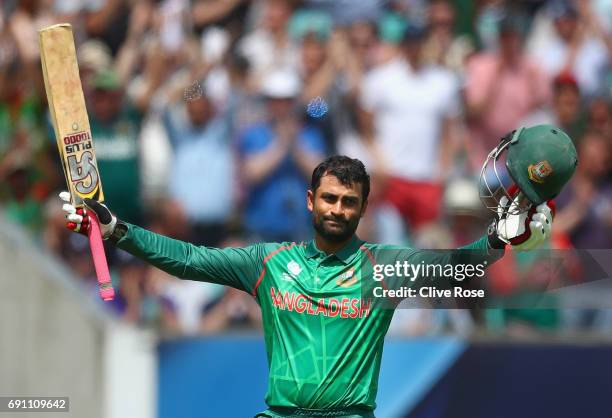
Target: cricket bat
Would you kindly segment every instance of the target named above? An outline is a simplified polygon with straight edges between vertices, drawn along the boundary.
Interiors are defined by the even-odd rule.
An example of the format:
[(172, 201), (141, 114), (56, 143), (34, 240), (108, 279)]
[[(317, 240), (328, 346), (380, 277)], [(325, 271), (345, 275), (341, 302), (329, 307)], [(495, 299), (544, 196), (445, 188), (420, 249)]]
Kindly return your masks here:
[[(97, 166), (93, 141), (80, 78), (72, 28), (70, 24), (57, 24), (39, 30), (40, 52), (46, 92), (57, 143), (72, 204), (78, 207), (83, 205), (82, 199), (88, 198), (103, 202), (104, 198), (99, 170)], [(99, 224), (95, 213), (88, 211), (90, 218), (90, 225), (88, 236), (98, 282), (100, 295), (103, 300), (110, 301), (115, 297), (102, 241)]]

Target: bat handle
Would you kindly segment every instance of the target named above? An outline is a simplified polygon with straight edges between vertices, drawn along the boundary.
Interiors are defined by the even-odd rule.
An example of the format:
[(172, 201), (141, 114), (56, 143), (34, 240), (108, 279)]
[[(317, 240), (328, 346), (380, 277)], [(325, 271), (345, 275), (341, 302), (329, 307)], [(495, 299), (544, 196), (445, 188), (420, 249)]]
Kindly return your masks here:
[(90, 227), (88, 231), (88, 236), (98, 282), (99, 286), (99, 291), (101, 298), (105, 301), (112, 301), (115, 295), (106, 259), (99, 225), (97, 217), (93, 211), (88, 211), (90, 219)]

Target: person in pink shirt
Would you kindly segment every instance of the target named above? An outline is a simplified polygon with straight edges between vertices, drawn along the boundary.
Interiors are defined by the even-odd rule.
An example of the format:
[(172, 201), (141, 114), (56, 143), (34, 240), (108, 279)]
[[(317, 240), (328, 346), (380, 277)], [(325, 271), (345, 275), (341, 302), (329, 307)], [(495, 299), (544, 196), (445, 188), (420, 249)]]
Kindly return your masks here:
[(521, 16), (508, 15), (500, 22), (499, 33), (499, 49), (494, 52), (485, 51), (474, 56), (468, 60), (466, 75), (465, 97), (470, 138), (467, 144), (472, 168), (478, 170), (488, 151), (495, 147), (504, 134), (516, 128), (527, 116), (549, 100), (551, 93), (550, 82), (538, 63), (531, 60), (524, 51)]

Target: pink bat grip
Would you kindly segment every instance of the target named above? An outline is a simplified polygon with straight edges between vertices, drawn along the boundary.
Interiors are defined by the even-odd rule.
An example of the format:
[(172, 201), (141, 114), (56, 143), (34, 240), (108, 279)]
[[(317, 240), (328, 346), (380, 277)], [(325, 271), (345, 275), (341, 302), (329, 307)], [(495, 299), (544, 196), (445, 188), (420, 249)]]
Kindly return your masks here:
[(112, 301), (115, 295), (105, 255), (101, 233), (97, 217), (93, 211), (88, 211), (90, 219), (90, 227), (88, 231), (88, 236), (96, 273), (99, 286), (100, 297), (105, 301)]

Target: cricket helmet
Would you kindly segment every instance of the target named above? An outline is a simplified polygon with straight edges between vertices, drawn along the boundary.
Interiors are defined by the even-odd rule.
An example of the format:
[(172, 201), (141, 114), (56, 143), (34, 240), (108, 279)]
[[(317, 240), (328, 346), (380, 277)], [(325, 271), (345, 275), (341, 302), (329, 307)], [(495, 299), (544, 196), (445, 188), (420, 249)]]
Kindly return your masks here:
[(479, 183), (479, 190), (481, 201), (489, 209), (497, 213), (500, 206), (510, 206), (507, 213), (516, 214), (526, 212), (531, 208), (556, 197), (572, 176), (577, 166), (577, 152), (569, 136), (559, 128), (551, 125), (538, 125), (531, 127), (524, 127), (511, 132), (502, 138), (500, 144), (490, 152), (482, 167)]

